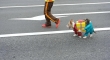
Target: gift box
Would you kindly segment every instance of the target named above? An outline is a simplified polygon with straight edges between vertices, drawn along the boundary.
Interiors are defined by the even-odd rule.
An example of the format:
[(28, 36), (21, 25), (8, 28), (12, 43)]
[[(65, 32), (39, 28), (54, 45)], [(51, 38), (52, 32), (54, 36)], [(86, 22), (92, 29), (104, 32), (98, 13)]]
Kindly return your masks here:
[(83, 32), (85, 32), (85, 29), (84, 29), (86, 26), (86, 24), (84, 20), (78, 20), (77, 22), (76, 20), (76, 25), (77, 29)]

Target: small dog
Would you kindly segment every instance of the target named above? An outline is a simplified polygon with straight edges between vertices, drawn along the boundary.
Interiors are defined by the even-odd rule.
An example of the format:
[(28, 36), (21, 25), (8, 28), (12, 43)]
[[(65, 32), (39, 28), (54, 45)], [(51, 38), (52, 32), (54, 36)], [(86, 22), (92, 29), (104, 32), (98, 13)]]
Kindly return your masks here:
[(80, 30), (77, 29), (76, 24), (74, 21), (74, 20), (71, 19), (66, 26), (70, 29), (71, 27), (73, 29), (74, 33), (73, 37), (74, 36), (79, 36), (80, 39), (82, 35), (82, 34)]
[(87, 37), (89, 33), (91, 38), (92, 37), (94, 32), (95, 34), (96, 32), (94, 30), (92, 23), (89, 19), (85, 18), (87, 19), (84, 19), (86, 23), (85, 31), (86, 29), (86, 31), (83, 38), (87, 38)]

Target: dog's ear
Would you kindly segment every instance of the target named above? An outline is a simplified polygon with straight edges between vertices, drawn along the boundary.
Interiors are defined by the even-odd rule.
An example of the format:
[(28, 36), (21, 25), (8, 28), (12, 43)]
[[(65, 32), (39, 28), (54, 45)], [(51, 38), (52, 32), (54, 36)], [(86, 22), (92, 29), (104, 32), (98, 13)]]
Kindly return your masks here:
[(73, 18), (72, 20), (71, 18), (70, 22), (71, 26), (73, 21), (74, 22)]
[(72, 25), (72, 21), (70, 21), (70, 25)]
[(70, 28), (70, 21), (69, 21), (66, 26), (69, 28)]
[(72, 22), (73, 22), (73, 19), (69, 20)]

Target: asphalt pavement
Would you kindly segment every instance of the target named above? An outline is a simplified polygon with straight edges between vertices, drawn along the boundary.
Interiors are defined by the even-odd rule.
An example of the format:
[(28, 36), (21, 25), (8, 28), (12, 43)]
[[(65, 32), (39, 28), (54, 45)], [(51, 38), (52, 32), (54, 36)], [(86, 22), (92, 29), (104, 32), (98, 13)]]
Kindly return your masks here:
[[(70, 19), (74, 19), (75, 21), (79, 19), (89, 18), (93, 23), (95, 29), (96, 28), (101, 28), (110, 27), (110, 6), (110, 1), (108, 0), (66, 0), (56, 0), (52, 9), (52, 14), (56, 14), (60, 16), (61, 23), (58, 29), (55, 28), (55, 25), (52, 21), (52, 28), (42, 28), (41, 26), (44, 22), (45, 24), (45, 19), (40, 20), (42, 18), (44, 5), (44, 1), (42, 0), (20, 0), (22, 1), (17, 0), (13, 0), (5, 1), (7, 0), (4, 0), (0, 1), (0, 36), (6, 34), (28, 33), (35, 32), (55, 31), (70, 30), (72, 30), (66, 27), (66, 25)], [(21, 36), (15, 37), (17, 36), (7, 37), (0, 37), (0, 60), (108, 60), (110, 59), (109, 55), (110, 57), (110, 30), (107, 30), (103, 31), (97, 31), (97, 34), (94, 34), (92, 38), (82, 39), (81, 37), (81, 39), (77, 37), (73, 37), (73, 33), (52, 34), (41, 35), (37, 35), (31, 36), (33, 35), (25, 36)], [(40, 16), (39, 20), (38, 18), (34, 19), (36, 20), (29, 19), (19, 20), (20, 17), (21, 18), (31, 18), (36, 16)], [(96, 3), (94, 4), (86, 4), (88, 3)], [(75, 4), (73, 5), (68, 5), (70, 4)], [(18, 18), (18, 19), (12, 19), (14, 18)], [(60, 5), (63, 4), (65, 5)]]

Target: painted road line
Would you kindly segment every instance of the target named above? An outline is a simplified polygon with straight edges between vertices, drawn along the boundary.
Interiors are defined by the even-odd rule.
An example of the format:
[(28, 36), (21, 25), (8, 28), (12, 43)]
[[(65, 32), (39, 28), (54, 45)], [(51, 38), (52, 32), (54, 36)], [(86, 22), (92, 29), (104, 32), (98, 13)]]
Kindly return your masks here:
[[(110, 2), (98, 2), (96, 3), (82, 3), (70, 4), (55, 4), (52, 6), (68, 6), (81, 5), (90, 5), (103, 4), (110, 4)], [(18, 8), (31, 7), (41, 7), (45, 5), (28, 5), (26, 6), (4, 6), (0, 7), (1, 8)]]
[[(76, 13), (68, 13), (56, 14), (52, 14), (58, 18), (65, 17), (67, 17), (71, 15), (78, 15), (91, 14), (99, 14), (106, 13), (110, 13), (110, 11), (103, 11), (99, 12), (88, 12)], [(12, 18), (8, 20), (37, 20), (42, 21), (40, 20), (45, 20), (45, 16), (44, 15), (40, 15), (38, 16), (27, 18)]]
[[(0, 35), (0, 37), (11, 37), (24, 36), (28, 36), (37, 35), (35, 36), (40, 35), (53, 34), (65, 33), (69, 33), (74, 31), (72, 30), (62, 30), (60, 31), (52, 31), (40, 32), (36, 32), (26, 33), (22, 33), (10, 34), (6, 34)], [(104, 28), (96, 28), (93, 30), (98, 31), (106, 31), (110, 30), (110, 27), (106, 27)]]

